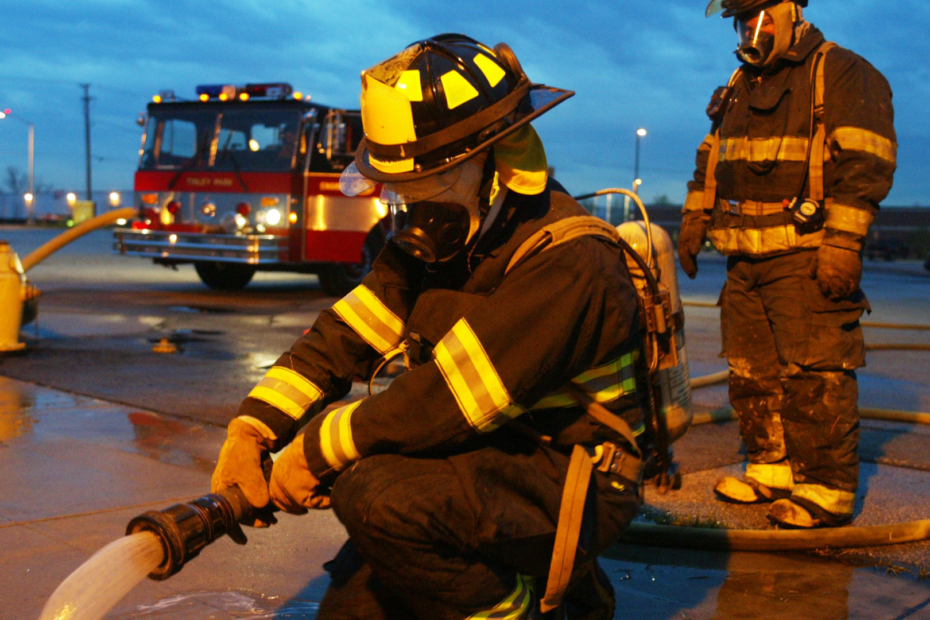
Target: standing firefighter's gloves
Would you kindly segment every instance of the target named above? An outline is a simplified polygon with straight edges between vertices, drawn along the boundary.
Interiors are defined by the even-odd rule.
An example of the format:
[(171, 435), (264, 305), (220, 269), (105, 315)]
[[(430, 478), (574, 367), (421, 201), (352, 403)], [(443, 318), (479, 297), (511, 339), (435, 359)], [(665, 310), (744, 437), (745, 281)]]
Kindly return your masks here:
[(683, 214), (678, 244), (678, 253), (681, 266), (690, 279), (695, 279), (698, 269), (696, 260), (707, 238), (709, 216), (700, 211), (690, 211)]
[[(273, 448), (276, 437), (269, 427), (257, 419), (246, 416), (233, 418), (228, 427), (228, 436), (221, 449), (218, 462), (211, 481), (211, 492), (216, 492), (232, 486), (238, 486), (250, 504), (256, 508), (264, 508), (269, 502), (268, 484), (263, 474), (262, 463), (263, 459)], [(248, 524), (256, 527), (266, 527), (275, 522), (269, 513), (263, 515), (262, 519), (256, 518), (254, 523)]]
[(824, 244), (820, 246), (811, 262), (810, 271), (810, 276), (816, 279), (819, 287), (824, 296), (834, 301), (846, 298), (858, 290), (861, 278), (862, 268), (862, 262), (859, 253), (853, 250)]
[(320, 492), (320, 483), (310, 471), (304, 448), (305, 435), (301, 434), (281, 453), (275, 462), (272, 472), (270, 487), (272, 501), (280, 508), (288, 513), (300, 515), (306, 513), (308, 509), (325, 509), (330, 507), (330, 497)]

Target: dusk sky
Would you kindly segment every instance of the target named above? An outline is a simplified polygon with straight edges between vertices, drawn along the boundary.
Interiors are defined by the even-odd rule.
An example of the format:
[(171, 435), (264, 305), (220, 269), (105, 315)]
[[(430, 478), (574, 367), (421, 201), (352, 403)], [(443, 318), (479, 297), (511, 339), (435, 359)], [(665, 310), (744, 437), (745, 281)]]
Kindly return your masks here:
[[(193, 98), (196, 84), (287, 81), (323, 105), (358, 107), (359, 73), (416, 40), (444, 32), (461, 32), (492, 46), (501, 40), (512, 46), (531, 80), (577, 91), (578, 95), (535, 122), (559, 179), (575, 194), (632, 183), (636, 128), (645, 127), (649, 132), (641, 144), (642, 195), (649, 201), (663, 194), (676, 203), (684, 199), (696, 149), (710, 125), (703, 111), (715, 87), (726, 82), (737, 63), (732, 53), (737, 40), (730, 20), (704, 18), (705, 0), (672, 0), (595, 2), (383, 0), (198, 2), (130, 0), (5, 0), (0, 19), (0, 104), (36, 125), (36, 177), (60, 190), (84, 190), (84, 124), (79, 83), (91, 83), (94, 190), (131, 189), (141, 132), (134, 120), (159, 89), (173, 89), (179, 97)], [(930, 50), (925, 46), (930, 25), (930, 4), (919, 0), (813, 0), (804, 14), (832, 40), (864, 56), (887, 77), (893, 89), (899, 147), (895, 185), (886, 205), (930, 205), (930, 105)], [(26, 171), (27, 128), (9, 117), (0, 121), (0, 174), (12, 165)]]

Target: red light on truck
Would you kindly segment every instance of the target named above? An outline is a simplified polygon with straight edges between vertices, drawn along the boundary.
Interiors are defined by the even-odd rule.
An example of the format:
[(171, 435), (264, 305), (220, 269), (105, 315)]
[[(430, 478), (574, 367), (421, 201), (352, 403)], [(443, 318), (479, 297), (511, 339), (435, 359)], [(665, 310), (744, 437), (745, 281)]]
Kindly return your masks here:
[(173, 215), (175, 215), (180, 211), (181, 207), (181, 203), (176, 200), (172, 200), (166, 205), (167, 211)]
[(236, 212), (243, 217), (247, 217), (250, 213), (252, 208), (248, 203), (244, 202), (239, 202), (236, 207)]

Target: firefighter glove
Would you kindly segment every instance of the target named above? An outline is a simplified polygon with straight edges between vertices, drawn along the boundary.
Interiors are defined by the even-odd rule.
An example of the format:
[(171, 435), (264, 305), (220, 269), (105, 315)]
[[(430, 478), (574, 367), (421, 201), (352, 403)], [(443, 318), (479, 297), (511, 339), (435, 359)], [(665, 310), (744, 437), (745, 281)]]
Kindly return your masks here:
[(861, 278), (862, 264), (859, 253), (849, 249), (827, 245), (821, 245), (811, 262), (810, 271), (810, 276), (816, 279), (819, 287), (824, 296), (834, 301), (846, 298), (858, 290)]
[(298, 515), (305, 514), (308, 509), (325, 509), (330, 507), (330, 496), (321, 492), (320, 483), (311, 472), (307, 461), (304, 446), (305, 435), (301, 434), (282, 452), (274, 463), (270, 485), (271, 499), (279, 508), (289, 513)]
[(693, 211), (684, 214), (682, 221), (678, 244), (678, 253), (681, 266), (690, 279), (695, 279), (698, 270), (696, 259), (707, 238), (708, 224), (708, 218), (703, 212)]
[[(221, 449), (217, 465), (211, 481), (211, 492), (216, 492), (232, 486), (238, 486), (250, 504), (259, 509), (268, 505), (269, 499), (268, 484), (263, 474), (262, 461), (273, 446), (275, 435), (270, 429), (257, 419), (244, 416), (235, 418), (229, 423), (227, 437)], [(257, 527), (266, 527), (275, 520), (267, 514), (268, 522), (258, 519), (250, 525)]]

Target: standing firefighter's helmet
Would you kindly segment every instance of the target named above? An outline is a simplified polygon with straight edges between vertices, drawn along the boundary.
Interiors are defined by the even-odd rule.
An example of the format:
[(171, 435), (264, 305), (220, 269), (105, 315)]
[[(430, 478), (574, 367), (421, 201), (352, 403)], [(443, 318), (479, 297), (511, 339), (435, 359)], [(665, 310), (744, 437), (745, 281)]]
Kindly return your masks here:
[[(710, 17), (723, 11), (722, 17), (727, 18), (762, 9), (785, 0), (711, 0), (708, 5), (706, 11), (706, 17)], [(808, 0), (793, 0), (796, 5), (807, 8)]]
[(362, 73), (361, 111), (365, 135), (357, 150), (355, 163), (359, 172), (369, 179), (380, 182), (406, 182), (441, 173), (467, 160), (513, 133), (538, 116), (572, 96), (573, 92), (531, 83), (510, 48), (502, 43), (491, 49), (463, 34), (443, 34), (414, 43), (398, 54)]

